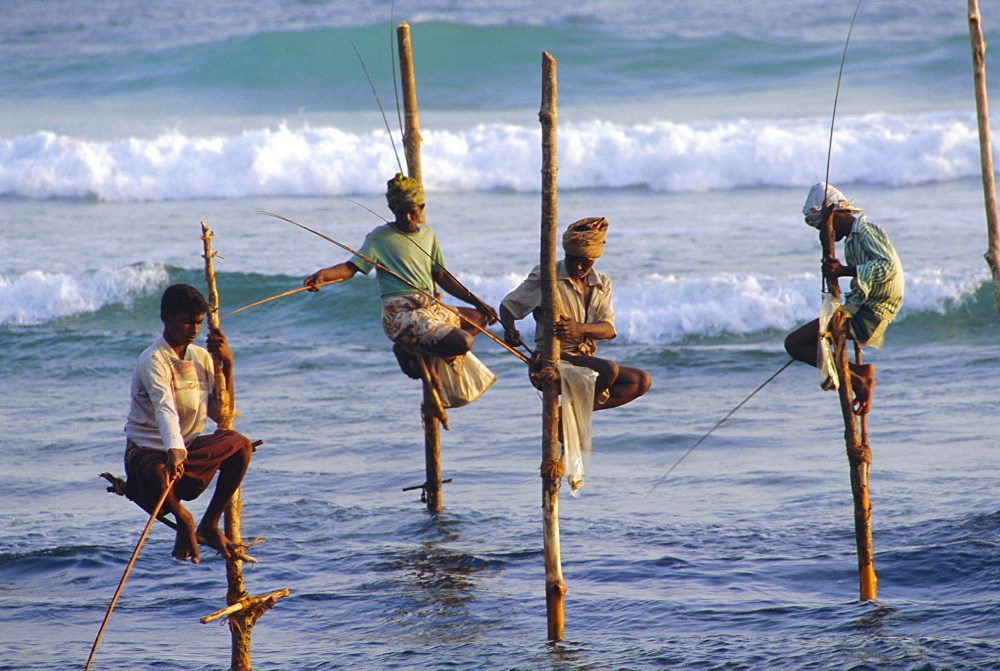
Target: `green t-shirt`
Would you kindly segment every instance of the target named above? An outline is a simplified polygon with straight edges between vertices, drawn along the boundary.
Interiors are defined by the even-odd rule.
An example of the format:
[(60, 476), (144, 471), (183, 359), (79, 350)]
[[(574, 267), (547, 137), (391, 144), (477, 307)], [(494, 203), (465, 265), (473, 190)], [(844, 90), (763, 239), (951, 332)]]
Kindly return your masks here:
[[(434, 294), (434, 284), (432, 273), (435, 269), (444, 269), (444, 261), (435, 233), (428, 226), (420, 225), (415, 233), (403, 234), (389, 224), (385, 224), (372, 230), (367, 236), (359, 252), (366, 257), (386, 267), (428, 294)], [(377, 276), (381, 298), (418, 293), (414, 288), (390, 274), (378, 269)], [(367, 275), (374, 265), (356, 255), (349, 260), (362, 272)]]

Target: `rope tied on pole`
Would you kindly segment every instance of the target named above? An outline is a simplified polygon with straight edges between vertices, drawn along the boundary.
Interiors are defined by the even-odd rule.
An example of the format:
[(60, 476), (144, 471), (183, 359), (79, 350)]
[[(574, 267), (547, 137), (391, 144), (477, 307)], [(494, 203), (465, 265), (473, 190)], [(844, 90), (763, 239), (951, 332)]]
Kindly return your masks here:
[(548, 458), (543, 460), (540, 466), (540, 474), (542, 478), (555, 482), (560, 482), (564, 474), (564, 466), (562, 460), (557, 458)]

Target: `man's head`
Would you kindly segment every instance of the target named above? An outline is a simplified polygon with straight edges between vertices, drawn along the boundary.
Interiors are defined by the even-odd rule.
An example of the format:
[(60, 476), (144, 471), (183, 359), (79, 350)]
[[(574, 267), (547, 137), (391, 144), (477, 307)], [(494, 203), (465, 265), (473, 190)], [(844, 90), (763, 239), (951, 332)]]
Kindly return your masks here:
[(174, 347), (185, 346), (195, 341), (209, 307), (208, 303), (200, 292), (192, 286), (185, 284), (177, 284), (169, 287), (165, 290), (161, 298), (161, 307), (160, 318), (164, 325), (163, 335), (170, 345)]
[(607, 219), (600, 217), (590, 217), (575, 222), (569, 225), (563, 235), (562, 244), (567, 257), (572, 256), (592, 260), (602, 257), (608, 225)]
[(416, 180), (398, 173), (393, 178), (387, 182), (387, 188), (386, 197), (389, 208), (396, 214), (405, 213), (413, 209), (424, 205), (425, 195), (422, 185)]
[(863, 211), (862, 208), (856, 207), (853, 199), (848, 200), (837, 188), (821, 181), (811, 187), (802, 211), (806, 224), (818, 229), (823, 225), (823, 213), (824, 197), (827, 204), (833, 207), (836, 218), (853, 221), (855, 215)]

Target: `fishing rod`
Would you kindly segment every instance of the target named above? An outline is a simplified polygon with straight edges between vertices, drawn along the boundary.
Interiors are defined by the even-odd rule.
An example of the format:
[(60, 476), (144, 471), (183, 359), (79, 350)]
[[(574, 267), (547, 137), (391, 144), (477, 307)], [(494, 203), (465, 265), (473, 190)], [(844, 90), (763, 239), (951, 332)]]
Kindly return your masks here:
[(827, 200), (829, 185), (829, 177), (831, 161), (835, 119), (836, 115), (839, 98), (839, 94), (846, 57), (851, 36), (857, 15), (860, 8), (861, 0), (858, 0), (852, 18), (844, 46), (838, 74), (831, 120), (824, 183), (824, 195), (823, 204), (824, 208), (828, 205)]
[[(692, 452), (719, 427), (764, 387), (774, 379), (790, 365), (795, 359), (791, 359), (728, 413), (679, 457), (666, 473), (655, 481), (650, 489), (650, 493), (663, 483), (684, 459)], [(834, 126), (841, 82), (849, 43), (854, 24), (862, 1), (858, 0), (854, 11), (845, 43), (839, 68), (830, 128), (824, 185), (824, 191), (823, 208), (828, 207), (827, 199), (829, 175), (831, 161)], [(825, 277), (823, 281), (824, 291), (826, 288)]]
[[(274, 300), (292, 295), (303, 291), (307, 291), (309, 287), (301, 287), (296, 289), (279, 294), (250, 304), (233, 311), (220, 316), (220, 319), (236, 314), (245, 310)], [(331, 281), (318, 283), (314, 286), (318, 288), (319, 287), (335, 283)]]
[(108, 608), (87, 660), (84, 671), (88, 671), (110, 617), (126, 581), (153, 524), (156, 520), (165, 501), (177, 478), (173, 477), (168, 482), (158, 502), (153, 509), (128, 563)]
[(700, 438), (678, 458), (665, 474), (655, 481), (647, 494), (650, 493), (663, 483), (684, 459), (692, 452), (720, 426), (762, 389), (773, 380), (790, 365), (795, 361), (791, 359), (752, 392), (721, 419), (706, 433)]
[(387, 267), (351, 248), (317, 231), (285, 217), (271, 212), (260, 211), (259, 214), (276, 218), (285, 221), (316, 235), (332, 243), (403, 282), (421, 294), (453, 312), (463, 320), (527, 364), (532, 367), (535, 365), (533, 361), (479, 325), (463, 315), (458, 309), (446, 304), (438, 298), (420, 288)]
[(396, 77), (397, 73), (396, 67), (398, 60), (396, 54), (396, 39), (393, 33), (395, 0), (392, 0), (390, 7), (390, 44), (391, 68), (393, 80), (393, 88), (395, 96), (398, 125), (401, 137), (405, 136), (403, 121), (399, 96), (399, 88)]

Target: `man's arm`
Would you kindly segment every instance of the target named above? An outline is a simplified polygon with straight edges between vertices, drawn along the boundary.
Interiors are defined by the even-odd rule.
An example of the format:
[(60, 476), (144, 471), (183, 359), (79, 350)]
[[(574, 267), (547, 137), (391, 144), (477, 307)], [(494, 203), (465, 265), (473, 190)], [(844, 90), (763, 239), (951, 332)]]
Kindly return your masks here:
[(353, 262), (348, 261), (330, 267), (319, 270), (314, 273), (304, 280), (303, 285), (309, 291), (314, 292), (319, 290), (321, 284), (334, 283), (342, 282), (352, 278), (360, 270)]
[(183, 463), (188, 453), (180, 430), (180, 420), (174, 403), (173, 388), (173, 381), (168, 365), (159, 358), (155, 357), (139, 370), (139, 383), (149, 398), (154, 416), (167, 457), (166, 465), (170, 477), (178, 477), (183, 474)]
[(512, 347), (518, 347), (523, 346), (523, 341), (521, 340), (519, 332), (515, 325), (516, 321), (514, 317), (502, 302), (499, 308), (499, 321), (504, 329), (504, 342)]
[(465, 287), (458, 282), (451, 274), (439, 269), (433, 271), (432, 275), (436, 283), (446, 292), (456, 298), (474, 306), (487, 317), (487, 324), (495, 324), (499, 319), (495, 309), (481, 300)]
[[(207, 348), (213, 359), (213, 364), (217, 361), (221, 365), (226, 387), (231, 392), (233, 388), (232, 381), (233, 363), (234, 359), (226, 338), (221, 330), (210, 327), (207, 339)], [(217, 423), (222, 416), (217, 402), (213, 408), (210, 403), (208, 415)]]
[(553, 326), (553, 333), (559, 340), (576, 339), (581, 339), (588, 336), (596, 340), (610, 340), (616, 338), (616, 331), (612, 322), (604, 321), (593, 323), (584, 323), (562, 316)]

